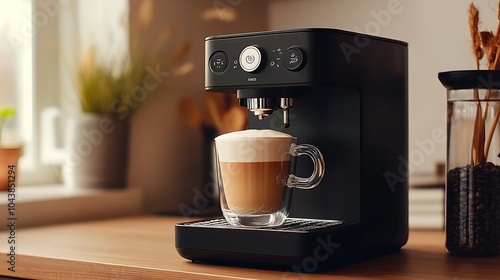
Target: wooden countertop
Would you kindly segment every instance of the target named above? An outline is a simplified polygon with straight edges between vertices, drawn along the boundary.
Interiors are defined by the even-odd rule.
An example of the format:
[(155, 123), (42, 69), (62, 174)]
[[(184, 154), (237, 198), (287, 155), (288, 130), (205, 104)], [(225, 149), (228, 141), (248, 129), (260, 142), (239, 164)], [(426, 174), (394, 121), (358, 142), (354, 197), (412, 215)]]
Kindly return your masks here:
[(461, 258), (448, 255), (444, 247), (444, 234), (440, 231), (412, 231), (407, 245), (399, 252), (321, 274), (294, 274), (283, 271), (193, 263), (180, 257), (175, 250), (174, 241), (174, 224), (185, 220), (179, 217), (154, 216), (150, 215), (126, 218), (22, 229), (16, 231), (16, 271), (12, 272), (8, 270), (6, 231), (0, 232), (0, 275), (15, 277), (41, 279), (228, 279), (408, 279), (432, 278), (437, 279), (500, 279), (500, 256), (487, 258)]

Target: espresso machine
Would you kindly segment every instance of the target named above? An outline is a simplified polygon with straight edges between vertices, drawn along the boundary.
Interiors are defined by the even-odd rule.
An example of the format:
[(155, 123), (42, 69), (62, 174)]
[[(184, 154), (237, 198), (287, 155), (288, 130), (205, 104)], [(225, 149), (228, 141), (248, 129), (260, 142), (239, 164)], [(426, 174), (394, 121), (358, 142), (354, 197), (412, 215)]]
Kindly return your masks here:
[[(205, 41), (205, 90), (219, 92), (234, 92), (241, 105), (248, 108), (248, 128), (278, 130), (296, 136), (300, 142), (314, 144), (323, 154), (326, 166), (324, 179), (314, 190), (294, 190), (289, 217), (282, 226), (271, 228), (252, 228), (232, 227), (222, 218), (176, 224), (176, 249), (181, 256), (191, 261), (282, 266), (295, 271), (312, 272), (331, 268), (397, 251), (406, 243), (408, 235), (408, 58), (407, 43), (389, 39), (333, 29), (295, 29), (208, 37)], [(312, 169), (310, 160), (298, 158), (295, 166), (298, 177), (310, 174)]]

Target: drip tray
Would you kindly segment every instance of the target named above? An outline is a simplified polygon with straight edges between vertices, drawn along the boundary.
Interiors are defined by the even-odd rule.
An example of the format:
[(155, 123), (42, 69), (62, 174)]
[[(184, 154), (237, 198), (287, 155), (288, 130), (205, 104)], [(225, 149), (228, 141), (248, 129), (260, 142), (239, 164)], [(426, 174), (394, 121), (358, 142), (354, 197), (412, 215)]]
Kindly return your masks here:
[(299, 218), (288, 218), (281, 226), (273, 227), (256, 228), (250, 227), (235, 227), (229, 224), (226, 220), (221, 218), (221, 219), (208, 220), (188, 223), (179, 224), (183, 226), (198, 227), (226, 228), (238, 230), (244, 229), (242, 230), (272, 231), (303, 232), (319, 230), (338, 226), (343, 224), (346, 222), (334, 220), (301, 219)]
[(313, 267), (315, 271), (342, 264), (349, 259), (347, 254), (352, 254), (359, 236), (359, 224), (355, 223), (335, 220), (288, 218), (282, 226), (261, 228), (241, 227), (231, 226), (224, 218), (177, 224), (175, 228), (175, 242), (177, 251), (182, 257), (194, 261), (255, 264), (260, 265), (270, 265), (302, 267)]

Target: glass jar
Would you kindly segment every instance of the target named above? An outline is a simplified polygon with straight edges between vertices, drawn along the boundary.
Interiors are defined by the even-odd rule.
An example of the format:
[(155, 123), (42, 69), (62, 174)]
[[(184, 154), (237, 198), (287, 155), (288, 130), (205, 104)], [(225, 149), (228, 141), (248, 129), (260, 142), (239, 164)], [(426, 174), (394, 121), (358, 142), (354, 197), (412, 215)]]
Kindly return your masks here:
[(500, 254), (500, 113), (500, 71), (479, 70), (475, 71), (455, 71), (439, 73), (440, 82), (447, 88), (447, 134), (448, 138), (447, 147), (446, 205), (446, 248), (450, 254), (464, 256), (487, 256)]

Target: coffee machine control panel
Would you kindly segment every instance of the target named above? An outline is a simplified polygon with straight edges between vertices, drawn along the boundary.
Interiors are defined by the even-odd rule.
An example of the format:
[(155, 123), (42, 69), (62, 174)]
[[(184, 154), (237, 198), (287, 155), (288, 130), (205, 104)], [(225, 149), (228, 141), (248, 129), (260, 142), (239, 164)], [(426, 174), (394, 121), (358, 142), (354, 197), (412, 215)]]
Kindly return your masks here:
[[(274, 67), (278, 68), (283, 67), (291, 71), (299, 70), (304, 61), (304, 55), (299, 47), (291, 47), (283, 52), (281, 48), (273, 49), (271, 53), (269, 67)], [(264, 67), (267, 65), (263, 65), (263, 57), (265, 54), (265, 50), (261, 50), (258, 46), (252, 46), (244, 47), (239, 56), (239, 63), (234, 63), (233, 68), (236, 69), (239, 65), (242, 70), (250, 73), (255, 72), (262, 66)], [(226, 53), (222, 51), (217, 51), (210, 57), (209, 64), (210, 70), (217, 75), (223, 74), (227, 70), (229, 63), (228, 57)]]
[[(303, 51), (298, 46), (290, 47), (284, 51), (280, 48), (272, 49), (269, 53), (261, 47), (253, 45), (251, 45), (244, 48), (240, 53), (238, 59), (233, 61), (232, 69), (240, 69), (249, 73), (255, 73), (266, 67), (273, 67), (277, 69), (283, 67), (290, 71), (297, 71), (302, 67), (305, 61)], [(219, 50), (211, 54), (208, 64), (211, 72), (216, 75), (220, 75), (224, 74), (231, 64), (228, 56), (226, 52)], [(266, 53), (270, 54), (266, 58)], [(265, 61), (269, 63), (262, 63)]]
[(316, 49), (321, 46), (321, 41), (314, 38), (315, 32), (300, 31), (281, 33), (256, 33), (240, 34), (236, 36), (227, 35), (208, 37), (205, 42), (206, 57), (205, 86), (206, 90), (232, 90), (259, 87), (266, 85), (276, 86), (307, 85), (313, 82), (319, 69), (325, 67), (325, 57), (315, 57)]

